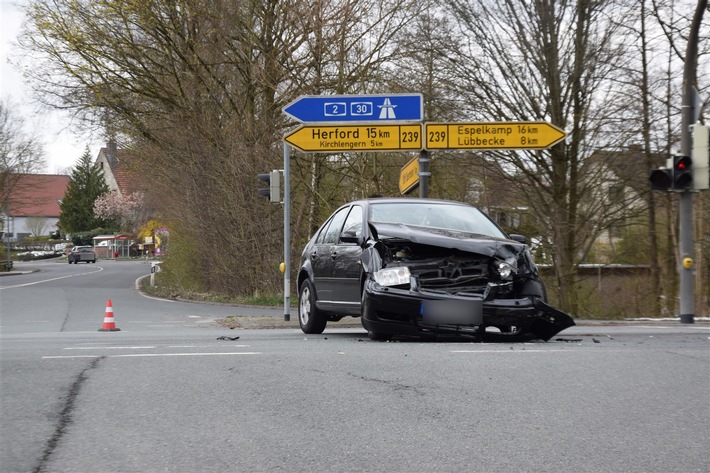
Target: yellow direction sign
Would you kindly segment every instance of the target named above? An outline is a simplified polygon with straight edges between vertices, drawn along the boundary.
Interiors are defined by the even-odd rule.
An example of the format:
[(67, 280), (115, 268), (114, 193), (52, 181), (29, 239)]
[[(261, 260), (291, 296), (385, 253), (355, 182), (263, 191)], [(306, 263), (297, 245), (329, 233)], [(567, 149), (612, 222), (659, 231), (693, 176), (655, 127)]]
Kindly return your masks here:
[(284, 137), (285, 141), (294, 147), (305, 152), (375, 151), (422, 150), (422, 124), (397, 125), (365, 124), (360, 125), (307, 125), (301, 126)]
[(417, 156), (403, 166), (400, 173), (399, 188), (402, 195), (406, 194), (412, 190), (419, 182), (419, 157)]
[(445, 149), (545, 149), (551, 147), (565, 138), (565, 132), (559, 128), (547, 122), (482, 122), (478, 123), (426, 123), (426, 150)]

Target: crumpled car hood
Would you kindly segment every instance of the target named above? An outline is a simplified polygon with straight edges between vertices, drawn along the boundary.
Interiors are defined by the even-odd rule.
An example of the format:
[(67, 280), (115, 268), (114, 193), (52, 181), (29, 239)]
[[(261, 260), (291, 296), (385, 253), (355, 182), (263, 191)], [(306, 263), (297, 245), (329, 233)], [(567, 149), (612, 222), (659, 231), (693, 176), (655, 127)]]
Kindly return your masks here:
[(373, 223), (378, 235), (378, 240), (383, 241), (392, 238), (410, 241), (414, 243), (458, 250), (466, 252), (470, 252), (492, 257), (496, 255), (504, 257), (519, 255), (528, 246), (522, 243), (505, 239), (500, 239), (484, 235), (450, 230), (399, 224), (383, 223)]

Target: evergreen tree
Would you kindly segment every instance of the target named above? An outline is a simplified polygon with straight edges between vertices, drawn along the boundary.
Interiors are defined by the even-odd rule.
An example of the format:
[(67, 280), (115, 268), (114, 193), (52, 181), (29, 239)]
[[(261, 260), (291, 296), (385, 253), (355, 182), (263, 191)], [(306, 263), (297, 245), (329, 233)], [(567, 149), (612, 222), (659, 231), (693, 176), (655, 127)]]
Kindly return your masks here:
[(110, 190), (104, 179), (103, 172), (96, 163), (92, 163), (88, 146), (79, 161), (72, 171), (68, 187), (60, 206), (61, 210), (58, 225), (65, 233), (75, 233), (87, 231), (103, 226), (106, 222), (95, 217), (93, 207), (96, 199)]

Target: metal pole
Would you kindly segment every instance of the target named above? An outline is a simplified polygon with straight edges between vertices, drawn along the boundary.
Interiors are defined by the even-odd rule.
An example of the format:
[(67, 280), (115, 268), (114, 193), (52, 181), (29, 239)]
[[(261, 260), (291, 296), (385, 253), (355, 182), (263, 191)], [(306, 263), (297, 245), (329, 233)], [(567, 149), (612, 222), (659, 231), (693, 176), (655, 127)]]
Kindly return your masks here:
[(290, 259), (290, 152), (291, 148), (289, 144), (284, 143), (284, 152), (283, 156), (284, 160), (284, 167), (283, 171), (284, 179), (284, 198), (283, 202), (284, 206), (284, 263), (285, 267), (284, 274), (284, 321), (290, 321), (290, 268), (291, 264)]
[(419, 189), (421, 198), (428, 198), (428, 191), (429, 177), (431, 176), (431, 172), (429, 170), (429, 164), (431, 160), (427, 150), (421, 150), (419, 157)]
[[(694, 324), (695, 300), (694, 288), (693, 247), (693, 195), (688, 189), (680, 193), (679, 214), (680, 266), (679, 264), (680, 278), (679, 296), (680, 300), (680, 323)], [(699, 31), (704, 11), (707, 7), (708, 0), (699, 0), (696, 9), (689, 34), (685, 59), (683, 81), (681, 140), (681, 154), (685, 156), (691, 156), (692, 148), (691, 126), (696, 120), (696, 103), (694, 91), (698, 50), (698, 41)]]

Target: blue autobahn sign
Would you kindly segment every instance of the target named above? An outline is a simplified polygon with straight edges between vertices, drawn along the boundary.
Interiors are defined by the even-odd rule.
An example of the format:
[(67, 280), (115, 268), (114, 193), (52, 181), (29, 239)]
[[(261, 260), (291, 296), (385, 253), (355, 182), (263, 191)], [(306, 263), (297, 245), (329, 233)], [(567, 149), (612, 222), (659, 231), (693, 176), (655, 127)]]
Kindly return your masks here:
[(283, 108), (284, 113), (301, 122), (396, 122), (423, 121), (423, 103), (422, 94), (377, 94), (375, 95), (358, 95), (302, 96)]

